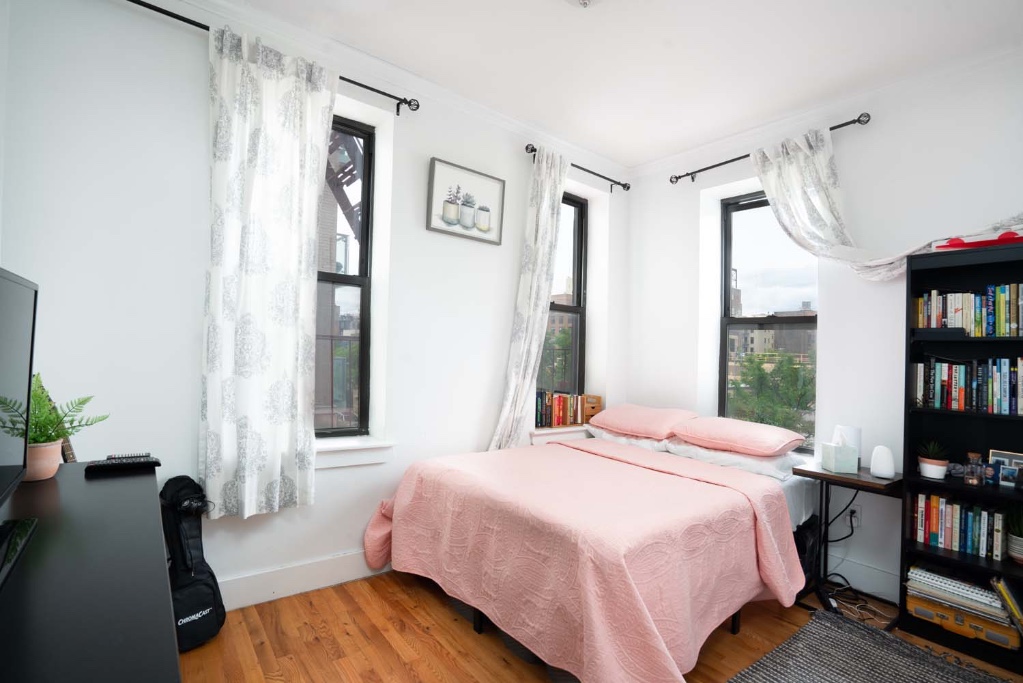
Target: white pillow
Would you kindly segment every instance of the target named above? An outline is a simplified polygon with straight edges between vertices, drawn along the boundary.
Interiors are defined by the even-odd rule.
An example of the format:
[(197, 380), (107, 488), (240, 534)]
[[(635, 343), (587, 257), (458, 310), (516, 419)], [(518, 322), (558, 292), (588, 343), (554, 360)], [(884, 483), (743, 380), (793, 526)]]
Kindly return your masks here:
[(677, 438), (663, 442), (670, 453), (700, 461), (727, 467), (731, 467), (785, 481), (792, 476), (792, 468), (806, 463), (812, 456), (803, 457), (793, 452), (779, 456), (753, 456), (724, 451), (710, 450), (684, 442)]
[(603, 429), (592, 424), (587, 424), (586, 426), (589, 433), (595, 438), (601, 439), (617, 443), (635, 446), (648, 450), (663, 452), (667, 451), (667, 441), (650, 438), (636, 437), (626, 436)]

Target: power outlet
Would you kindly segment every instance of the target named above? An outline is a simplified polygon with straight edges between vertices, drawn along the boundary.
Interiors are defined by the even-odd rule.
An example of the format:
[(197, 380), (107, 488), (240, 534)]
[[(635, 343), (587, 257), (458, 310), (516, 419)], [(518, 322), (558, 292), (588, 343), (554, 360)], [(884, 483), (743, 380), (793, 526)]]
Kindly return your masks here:
[(852, 505), (847, 513), (851, 519), (851, 524), (852, 528), (860, 528), (862, 521), (862, 507), (859, 505)]

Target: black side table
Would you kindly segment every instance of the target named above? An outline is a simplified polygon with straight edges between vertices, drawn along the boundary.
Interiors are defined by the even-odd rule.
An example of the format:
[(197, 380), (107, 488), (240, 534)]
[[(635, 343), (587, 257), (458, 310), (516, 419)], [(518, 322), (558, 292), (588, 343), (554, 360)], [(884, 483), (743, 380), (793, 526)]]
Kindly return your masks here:
[[(839, 612), (837, 608), (823, 589), (828, 575), (828, 555), (827, 548), (829, 540), (828, 518), (830, 513), (831, 490), (833, 486), (902, 499), (902, 473), (896, 473), (893, 479), (884, 479), (872, 476), (867, 468), (860, 468), (857, 473), (836, 473), (826, 470), (817, 462), (811, 462), (806, 465), (793, 467), (793, 474), (819, 481), (819, 507), (818, 550), (821, 556), (820, 561), (815, 564), (816, 573), (813, 579), (813, 585), (804, 590), (804, 595), (811, 590), (815, 592), (822, 606), (830, 611)], [(897, 619), (889, 623), (884, 629), (889, 631), (896, 626)]]

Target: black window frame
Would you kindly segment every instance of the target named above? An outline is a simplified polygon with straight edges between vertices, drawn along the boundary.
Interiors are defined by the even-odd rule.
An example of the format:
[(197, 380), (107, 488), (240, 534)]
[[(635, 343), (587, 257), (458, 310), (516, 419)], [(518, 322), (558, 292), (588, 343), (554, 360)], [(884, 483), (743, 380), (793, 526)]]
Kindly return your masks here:
[[(362, 223), (362, 238), (359, 242), (359, 275), (342, 274), (317, 270), (317, 285), (322, 282), (360, 287), (359, 365), (359, 422), (358, 427), (314, 429), (316, 438), (369, 435), (371, 324), (371, 278), (372, 251), (375, 143), (375, 128), (363, 123), (335, 115), (332, 121), (332, 130), (363, 138), (364, 142), (362, 195), (360, 200)], [(317, 331), (317, 341), (321, 337)]]
[[(718, 404), (718, 416), (727, 416), (728, 366), (728, 354), (729, 328), (736, 327), (762, 330), (769, 329), (817, 329), (817, 314), (802, 316), (733, 316), (731, 309), (731, 272), (732, 218), (738, 212), (771, 206), (763, 190), (722, 200), (721, 205), (722, 261), (721, 313), (719, 363)], [(812, 452), (811, 448), (799, 447), (797, 451)]]
[[(578, 315), (579, 326), (577, 331), (578, 349), (575, 372), (575, 384), (579, 394), (585, 394), (586, 295), (587, 251), (588, 201), (581, 197), (565, 192), (562, 197), (562, 204), (567, 204), (575, 208), (576, 223), (575, 228), (575, 252), (573, 256), (573, 291), (574, 305), (549, 302), (549, 316), (560, 312)], [(537, 386), (538, 389), (553, 391), (553, 389)]]

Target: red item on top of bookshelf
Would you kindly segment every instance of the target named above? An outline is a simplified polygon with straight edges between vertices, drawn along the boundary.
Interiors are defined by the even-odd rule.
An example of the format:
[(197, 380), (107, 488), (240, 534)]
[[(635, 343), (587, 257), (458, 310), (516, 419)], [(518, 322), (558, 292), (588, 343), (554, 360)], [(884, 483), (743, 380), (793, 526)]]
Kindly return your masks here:
[(960, 249), (968, 249), (992, 246), (1004, 245), (1023, 242), (1023, 237), (1012, 231), (1008, 231), (999, 235), (995, 238), (975, 241), (967, 241), (961, 238), (952, 238), (947, 240), (945, 244), (937, 245), (935, 249), (943, 250)]

